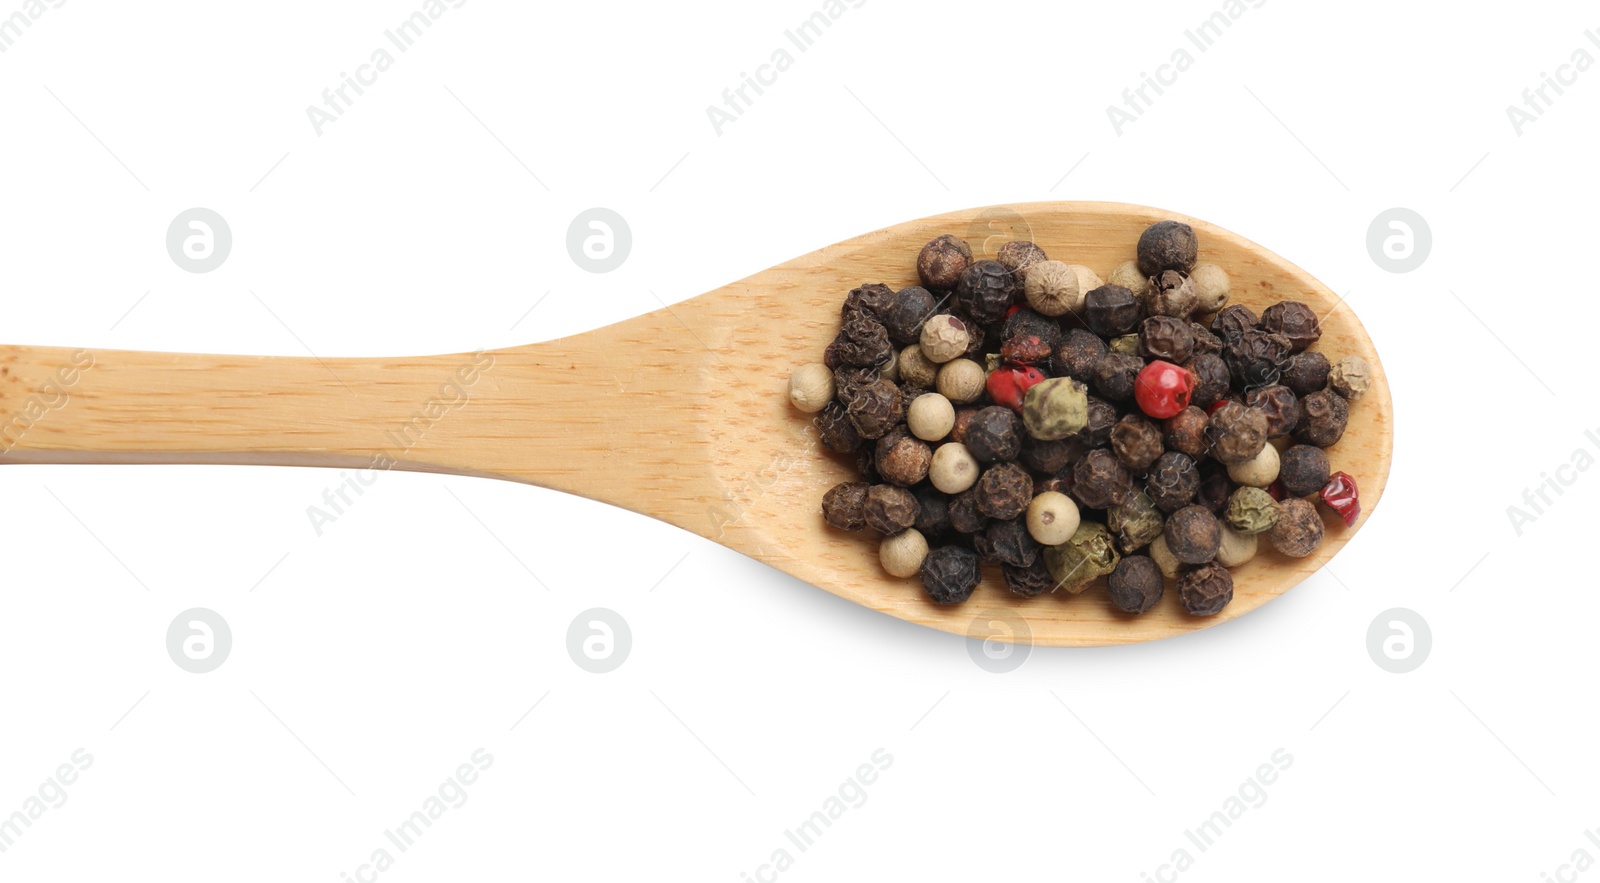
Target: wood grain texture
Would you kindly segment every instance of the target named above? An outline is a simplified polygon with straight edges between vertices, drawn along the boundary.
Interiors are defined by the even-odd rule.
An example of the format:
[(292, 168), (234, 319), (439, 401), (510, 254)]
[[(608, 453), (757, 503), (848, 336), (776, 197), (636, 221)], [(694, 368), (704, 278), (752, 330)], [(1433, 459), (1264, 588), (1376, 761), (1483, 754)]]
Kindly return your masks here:
[[(1334, 556), (1365, 522), (1382, 496), (1390, 465), (1394, 415), (1380, 359), (1356, 316), (1331, 291), (1297, 267), (1232, 233), (1175, 213), (1121, 204), (1057, 202), (973, 209), (907, 222), (824, 248), (691, 300), (575, 337), (484, 353), (376, 359), (305, 359), (0, 346), (0, 463), (217, 463), (392, 468), (494, 477), (552, 488), (628, 508), (714, 540), (863, 606), (935, 628), (963, 634), (997, 609), (1021, 622), (1000, 639), (1063, 646), (1124, 644), (1183, 634), (1240, 616), (1287, 591)], [(1118, 613), (1097, 586), (1076, 597), (1058, 593), (1026, 601), (1012, 598), (993, 571), (966, 605), (944, 608), (926, 601), (916, 581), (890, 578), (877, 565), (875, 539), (828, 529), (820, 517), (820, 497), (833, 484), (853, 476), (851, 465), (821, 448), (808, 418), (788, 405), (785, 384), (793, 366), (816, 360), (838, 329), (840, 303), (850, 289), (866, 282), (915, 284), (914, 258), (923, 243), (941, 233), (965, 235), (979, 254), (998, 246), (1000, 228), (1031, 238), (1055, 258), (1090, 266), (1102, 275), (1132, 255), (1142, 228), (1165, 217), (1186, 220), (1200, 233), (1201, 260), (1219, 264), (1232, 276), (1233, 300), (1259, 310), (1280, 299), (1300, 299), (1324, 316), (1320, 350), (1332, 357), (1362, 355), (1374, 368), (1373, 390), (1353, 407), (1348, 431), (1329, 456), (1359, 481), (1365, 511), (1352, 529), (1325, 512), (1327, 539), (1313, 556), (1296, 561), (1268, 550), (1235, 572), (1236, 599), (1218, 617), (1190, 618), (1170, 591), (1155, 609), (1137, 618)]]

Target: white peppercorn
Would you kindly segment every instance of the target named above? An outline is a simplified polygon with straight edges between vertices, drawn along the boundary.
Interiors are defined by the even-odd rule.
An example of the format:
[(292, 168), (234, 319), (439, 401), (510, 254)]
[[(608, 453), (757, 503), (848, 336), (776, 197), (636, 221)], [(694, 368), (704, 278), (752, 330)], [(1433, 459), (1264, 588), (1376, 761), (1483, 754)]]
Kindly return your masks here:
[(1069, 264), (1068, 268), (1073, 272), (1077, 279), (1079, 292), (1085, 293), (1106, 284), (1097, 273), (1088, 267), (1080, 264)]
[(1265, 488), (1278, 478), (1280, 467), (1280, 456), (1275, 446), (1267, 443), (1256, 456), (1245, 461), (1228, 466), (1227, 470), (1230, 478), (1237, 484), (1250, 487)]
[(1221, 543), (1218, 549), (1215, 560), (1224, 567), (1233, 568), (1243, 565), (1254, 558), (1258, 551), (1260, 534), (1242, 534), (1232, 529), (1225, 522), (1221, 527)]
[(1076, 312), (1081, 306), (1085, 290), (1080, 290), (1078, 277), (1064, 261), (1046, 260), (1030, 266), (1024, 278), (1024, 294), (1029, 306), (1044, 316), (1060, 316), (1070, 312)]
[(808, 413), (819, 413), (834, 397), (835, 390), (833, 372), (821, 363), (813, 363), (796, 367), (791, 374), (789, 385), (789, 396), (792, 404), (801, 411)]
[(1105, 284), (1123, 287), (1138, 296), (1142, 296), (1149, 283), (1148, 277), (1139, 270), (1137, 261), (1131, 260), (1115, 267), (1106, 278)]
[(945, 438), (954, 426), (955, 418), (954, 408), (949, 399), (938, 393), (926, 393), (913, 400), (907, 412), (907, 425), (913, 435), (922, 440), (935, 443)]
[(926, 358), (922, 353), (919, 345), (914, 344), (901, 349), (896, 360), (897, 370), (902, 381), (910, 386), (923, 389), (932, 388), (935, 384), (939, 365)]
[(964, 322), (951, 314), (939, 314), (929, 318), (924, 324), (919, 341), (921, 352), (929, 360), (936, 363), (946, 363), (966, 353), (970, 342), (970, 337)]
[(1029, 533), (1039, 543), (1046, 546), (1055, 546), (1067, 542), (1076, 531), (1081, 521), (1079, 509), (1074, 501), (1065, 494), (1055, 491), (1046, 491), (1035, 496), (1026, 510), (1026, 525)]
[(1362, 397), (1371, 386), (1371, 368), (1361, 356), (1344, 356), (1330, 367), (1328, 374), (1328, 386), (1349, 401), (1354, 401)]
[(977, 460), (962, 443), (951, 442), (939, 446), (934, 452), (927, 477), (935, 488), (946, 494), (959, 494), (971, 488), (979, 478), (981, 467)]
[(982, 366), (973, 360), (963, 358), (948, 361), (939, 369), (935, 384), (938, 392), (955, 404), (969, 404), (978, 400), (984, 392), (987, 376)]
[(1227, 273), (1218, 265), (1207, 263), (1196, 264), (1190, 275), (1197, 296), (1196, 305), (1196, 313), (1213, 313), (1219, 311), (1227, 304), (1230, 294), (1230, 281)]
[(929, 551), (929, 547), (923, 535), (914, 528), (908, 528), (882, 540), (879, 547), (880, 562), (886, 572), (895, 577), (909, 577), (917, 575)]

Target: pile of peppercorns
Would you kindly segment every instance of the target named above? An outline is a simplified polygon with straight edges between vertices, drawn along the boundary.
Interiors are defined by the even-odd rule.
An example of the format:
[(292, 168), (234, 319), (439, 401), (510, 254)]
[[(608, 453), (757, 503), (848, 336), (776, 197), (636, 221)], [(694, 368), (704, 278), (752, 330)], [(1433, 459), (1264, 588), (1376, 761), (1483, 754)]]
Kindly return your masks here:
[(1216, 615), (1234, 597), (1230, 569), (1254, 558), (1262, 536), (1284, 556), (1307, 557), (1324, 538), (1317, 499), (1353, 525), (1360, 511), (1355, 480), (1332, 470), (1326, 452), (1344, 433), (1351, 403), (1368, 389), (1371, 368), (1355, 355), (1333, 362), (1311, 348), (1322, 336), (1318, 316), (1303, 302), (1282, 301), (1257, 314), (1229, 303), (1229, 276), (1214, 264), (1197, 264), (1198, 240), (1190, 225), (1168, 220), (1145, 229), (1132, 259), (1102, 279), (1090, 268), (1050, 259), (1034, 242), (1008, 241), (992, 260), (973, 260), (968, 244), (948, 234), (926, 244), (916, 259), (921, 285), (894, 291), (880, 283), (851, 290), (842, 308), (842, 328), (818, 364), (803, 365), (791, 375), (790, 400), (814, 418), (823, 445), (839, 454), (854, 454), (862, 480), (837, 484), (822, 498), (823, 517), (835, 529), (881, 533), (881, 565), (893, 577), (919, 576), (929, 598), (944, 605), (964, 602), (981, 582), (981, 562), (998, 563), (1008, 590), (1026, 599), (1059, 589), (1078, 595), (1103, 575), (1112, 604), (1133, 615), (1153, 608), (1173, 578), (1184, 609), (1196, 616)]

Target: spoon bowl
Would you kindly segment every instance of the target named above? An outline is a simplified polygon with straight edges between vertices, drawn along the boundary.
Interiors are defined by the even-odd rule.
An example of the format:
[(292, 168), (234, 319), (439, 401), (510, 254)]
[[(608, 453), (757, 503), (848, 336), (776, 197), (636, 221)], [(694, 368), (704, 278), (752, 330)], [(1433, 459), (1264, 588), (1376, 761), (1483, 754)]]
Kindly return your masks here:
[[(415, 470), (498, 478), (556, 489), (630, 509), (696, 533), (865, 607), (940, 630), (1055, 647), (1136, 643), (1187, 633), (1241, 616), (1287, 591), (1335, 556), (1370, 517), (1383, 492), (1391, 461), (1392, 405), (1381, 362), (1358, 319), (1332, 291), (1292, 264), (1229, 231), (1172, 212), (1115, 203), (1051, 202), (963, 210), (903, 223), (822, 248), (690, 300), (574, 337), (472, 354), (360, 359), (256, 357), (0, 346), (0, 463), (220, 463)], [(933, 605), (916, 580), (888, 577), (878, 564), (875, 538), (833, 530), (820, 517), (820, 501), (831, 485), (856, 478), (852, 464), (821, 447), (809, 416), (788, 404), (787, 379), (794, 366), (817, 361), (836, 333), (844, 295), (861, 284), (916, 285), (915, 258), (923, 243), (946, 232), (968, 239), (976, 257), (989, 257), (1008, 238), (1031, 239), (1055, 259), (1086, 265), (1103, 275), (1131, 257), (1143, 228), (1168, 217), (1192, 224), (1200, 239), (1200, 258), (1229, 272), (1233, 302), (1259, 310), (1282, 299), (1303, 301), (1323, 318), (1319, 349), (1332, 359), (1356, 354), (1372, 365), (1372, 389), (1352, 407), (1348, 430), (1329, 452), (1334, 468), (1352, 473), (1361, 487), (1363, 512), (1352, 527), (1325, 510), (1326, 539), (1311, 556), (1294, 560), (1269, 549), (1234, 571), (1235, 599), (1218, 615), (1201, 618), (1184, 613), (1171, 587), (1155, 608), (1137, 617), (1119, 613), (1100, 589), (1016, 599), (993, 571), (964, 606)], [(1011, 626), (998, 635), (989, 627), (997, 612)]]

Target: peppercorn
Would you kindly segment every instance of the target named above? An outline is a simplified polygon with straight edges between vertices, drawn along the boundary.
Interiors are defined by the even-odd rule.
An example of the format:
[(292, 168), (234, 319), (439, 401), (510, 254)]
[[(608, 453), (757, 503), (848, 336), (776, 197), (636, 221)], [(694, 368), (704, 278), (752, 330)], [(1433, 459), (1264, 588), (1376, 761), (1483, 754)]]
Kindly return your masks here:
[(848, 323), (852, 317), (863, 316), (874, 321), (881, 321), (881, 316), (894, 295), (893, 290), (881, 283), (873, 283), (858, 287), (849, 292), (841, 308), (841, 319)]
[(926, 538), (934, 538), (942, 535), (951, 530), (947, 496), (929, 483), (922, 483), (911, 489), (918, 502), (918, 514), (914, 527)]
[(1298, 398), (1287, 386), (1279, 384), (1249, 390), (1245, 393), (1244, 402), (1250, 408), (1261, 411), (1268, 419), (1268, 438), (1276, 438), (1287, 436), (1295, 428), (1301, 417), (1301, 412)]
[(1279, 380), (1298, 396), (1303, 396), (1328, 386), (1329, 361), (1322, 353), (1314, 351), (1306, 351), (1290, 356)]
[(1085, 292), (1079, 288), (1079, 275), (1068, 265), (1059, 261), (1046, 260), (1031, 266), (1025, 275), (1023, 289), (1025, 298), (1030, 307), (1044, 316), (1060, 316), (1081, 309)]
[(1076, 531), (1081, 521), (1079, 509), (1069, 496), (1058, 491), (1045, 491), (1034, 496), (1026, 512), (1026, 522), (1030, 535), (1041, 545), (1050, 546), (1059, 545), (1069, 540)]
[(923, 323), (935, 313), (938, 302), (928, 290), (918, 285), (903, 289), (895, 294), (880, 311), (881, 320), (892, 342), (901, 347), (919, 342)]
[(883, 479), (877, 468), (875, 445), (864, 443), (856, 453), (856, 468), (861, 480), (874, 484), (883, 483)]
[(1033, 438), (1046, 441), (1064, 439), (1078, 432), (1087, 425), (1087, 391), (1083, 384), (1069, 377), (1047, 379), (1030, 387), (1023, 400), (1022, 418), (1027, 432)]
[(1198, 407), (1190, 405), (1166, 421), (1165, 425), (1164, 446), (1172, 451), (1180, 452), (1191, 458), (1197, 459), (1205, 455), (1207, 448), (1205, 433), (1208, 422), (1207, 414)]
[(957, 358), (946, 363), (939, 369), (936, 380), (936, 390), (954, 403), (969, 404), (978, 400), (984, 392), (987, 376), (982, 366), (970, 359)]
[(1112, 506), (1107, 513), (1107, 525), (1109, 530), (1114, 533), (1116, 546), (1121, 553), (1128, 554), (1143, 548), (1163, 533), (1164, 521), (1161, 513), (1147, 494), (1135, 493), (1122, 504)]
[(885, 361), (877, 366), (880, 377), (894, 381), (899, 382), (900, 380), (898, 369), (898, 352), (891, 347), (888, 357)]
[(1030, 335), (1038, 337), (1048, 347), (1053, 348), (1061, 342), (1063, 335), (1060, 323), (1055, 319), (1027, 307), (1016, 306), (1000, 325), (1000, 336), (1003, 341), (1008, 341), (1015, 337)]
[(1267, 491), (1253, 487), (1241, 487), (1234, 491), (1227, 504), (1225, 518), (1227, 525), (1241, 534), (1254, 535), (1271, 529), (1281, 516), (1279, 505)]
[(1197, 298), (1196, 311), (1200, 313), (1213, 313), (1219, 311), (1227, 304), (1230, 293), (1230, 281), (1227, 273), (1215, 264), (1204, 263), (1196, 264), (1190, 273), (1190, 279), (1194, 282)]
[(1209, 459), (1200, 463), (1200, 487), (1196, 494), (1195, 503), (1203, 506), (1216, 515), (1222, 516), (1236, 487), (1221, 464)]
[(1197, 495), (1201, 481), (1200, 472), (1194, 459), (1187, 454), (1177, 451), (1168, 451), (1160, 456), (1150, 469), (1145, 483), (1146, 491), (1157, 508), (1166, 513), (1170, 513), (1191, 504)]
[(1028, 567), (1039, 557), (1041, 546), (1028, 532), (1021, 518), (1003, 520), (992, 520), (983, 532), (974, 536), (974, 547), (982, 559), (1018, 567)]
[(1347, 527), (1353, 526), (1361, 511), (1358, 488), (1353, 477), (1342, 471), (1333, 474), (1319, 493), (1321, 501), (1340, 516)]
[(1194, 336), (1188, 321), (1164, 315), (1154, 315), (1141, 322), (1138, 338), (1138, 354), (1148, 359), (1158, 359), (1180, 364), (1188, 360), (1192, 354), (1194, 345)]
[(969, 337), (966, 324), (959, 318), (950, 314), (938, 314), (928, 318), (923, 324), (919, 336), (919, 346), (923, 355), (931, 362), (943, 364), (964, 355), (968, 349)]
[(948, 504), (948, 513), (951, 526), (956, 532), (964, 534), (974, 534), (986, 528), (989, 519), (976, 508), (977, 490), (975, 486), (952, 497)]
[(902, 349), (897, 356), (897, 369), (902, 381), (910, 385), (926, 389), (932, 388), (936, 382), (939, 365), (929, 360), (923, 355), (919, 345), (913, 344)]
[(1112, 338), (1107, 344), (1110, 351), (1118, 354), (1139, 356), (1139, 336), (1136, 332)]
[(1156, 563), (1162, 574), (1167, 579), (1176, 579), (1183, 565), (1171, 554), (1164, 537), (1156, 537), (1145, 550), (1146, 554)]
[(1227, 395), (1231, 387), (1231, 376), (1226, 362), (1220, 355), (1213, 353), (1202, 353), (1194, 356), (1183, 365), (1195, 378), (1195, 386), (1190, 395), (1190, 403), (1205, 410)]
[(1186, 275), (1195, 267), (1198, 249), (1198, 239), (1192, 227), (1185, 223), (1172, 220), (1162, 220), (1148, 227), (1140, 236), (1137, 247), (1138, 269), (1147, 277), (1156, 276), (1165, 271), (1174, 270)]
[(1349, 407), (1346, 399), (1332, 390), (1322, 390), (1308, 395), (1301, 401), (1302, 417), (1293, 434), (1297, 441), (1322, 447), (1328, 447), (1338, 442), (1345, 430), (1348, 420)]
[(1146, 364), (1138, 356), (1109, 352), (1100, 358), (1095, 367), (1093, 375), (1093, 386), (1097, 394), (1111, 402), (1124, 402), (1133, 398), (1137, 376)]
[(1153, 421), (1139, 414), (1130, 413), (1122, 417), (1111, 430), (1110, 441), (1112, 452), (1128, 469), (1131, 475), (1142, 476), (1164, 451), (1161, 429)]
[(1028, 567), (1017, 567), (1010, 565), (1002, 565), (1001, 569), (1007, 587), (1011, 593), (1023, 598), (1033, 598), (1055, 588), (1055, 582), (1041, 554)]
[(880, 371), (875, 367), (860, 367), (842, 366), (834, 370), (835, 399), (848, 408), (861, 393), (864, 387), (883, 378)]
[(911, 487), (926, 478), (933, 454), (927, 443), (913, 436), (905, 426), (898, 426), (877, 440), (874, 463), (879, 474), (886, 482), (903, 487)]
[(837, 400), (827, 404), (813, 421), (819, 432), (819, 438), (823, 445), (836, 453), (852, 453), (860, 447), (863, 440), (848, 415), (846, 407)]
[(932, 455), (928, 475), (930, 482), (939, 490), (948, 494), (958, 494), (975, 485), (980, 473), (979, 463), (963, 443), (949, 442), (938, 447)]
[(1001, 519), (1014, 519), (1025, 511), (1032, 498), (1033, 482), (1025, 469), (1016, 463), (1007, 462), (992, 466), (984, 472), (975, 486), (978, 511), (987, 517)]
[(1085, 297), (1083, 309), (1084, 319), (1090, 330), (1103, 337), (1112, 337), (1130, 332), (1136, 327), (1139, 317), (1139, 303), (1133, 292), (1126, 288), (1108, 283), (1089, 292)]
[(969, 265), (961, 274), (954, 291), (954, 305), (981, 324), (989, 325), (1000, 321), (1015, 301), (1018, 293), (1018, 282), (1003, 264), (992, 260), (979, 260)]
[(867, 493), (863, 509), (865, 525), (887, 536), (914, 525), (918, 512), (916, 497), (904, 488), (885, 484), (878, 484), (871, 487)]
[(1177, 582), (1180, 599), (1186, 611), (1195, 616), (1210, 616), (1219, 613), (1233, 599), (1233, 581), (1230, 571), (1224, 566), (1214, 561), (1197, 566), (1184, 568), (1180, 573)]
[(1267, 435), (1267, 417), (1260, 412), (1236, 402), (1228, 402), (1209, 416), (1207, 431), (1207, 439), (1212, 456), (1225, 465), (1233, 465), (1245, 462), (1255, 457), (1266, 443)]
[(1311, 554), (1319, 545), (1323, 537), (1324, 529), (1321, 517), (1312, 503), (1298, 497), (1290, 497), (1278, 503), (1280, 517), (1266, 532), (1269, 542), (1280, 552), (1291, 557), (1301, 558)]
[(930, 599), (939, 604), (957, 604), (965, 601), (969, 598), (981, 579), (981, 571), (978, 557), (972, 550), (959, 546), (948, 545), (931, 550), (925, 558), (919, 571), (923, 586)]
[(1282, 335), (1258, 330), (1249, 330), (1227, 345), (1224, 351), (1224, 358), (1228, 365), (1234, 385), (1247, 391), (1253, 388), (1277, 384), (1289, 354), (1289, 340)]
[(1052, 373), (1057, 376), (1069, 376), (1085, 383), (1091, 383), (1096, 364), (1108, 350), (1106, 344), (1098, 335), (1083, 329), (1074, 328), (1066, 332), (1062, 341), (1053, 352), (1050, 365)]
[(944, 439), (954, 425), (955, 415), (954, 409), (949, 400), (938, 393), (923, 393), (912, 399), (907, 411), (907, 429), (917, 438), (927, 442), (936, 442)]
[(1186, 321), (1196, 308), (1197, 296), (1193, 282), (1187, 276), (1175, 271), (1167, 271), (1149, 280), (1144, 301), (1146, 312), (1152, 315), (1172, 317)]
[(1241, 566), (1254, 558), (1258, 552), (1259, 542), (1259, 534), (1241, 534), (1224, 523), (1221, 527), (1221, 541), (1215, 561), (1228, 569)]
[(1040, 441), (1026, 436), (1022, 449), (1021, 460), (1026, 466), (1034, 471), (1052, 475), (1064, 469), (1080, 456), (1083, 450), (1076, 439)]
[(1190, 320), (1188, 324), (1192, 342), (1191, 353), (1196, 355), (1204, 353), (1221, 353), (1223, 346), (1222, 340), (1205, 326), (1198, 322)]
[(1134, 398), (1140, 410), (1151, 417), (1158, 419), (1164, 419), (1174, 416), (1190, 404), (1196, 377), (1186, 370), (1166, 361), (1155, 360), (1144, 366), (1135, 379)]
[(1038, 369), (1029, 365), (1012, 365), (1002, 365), (989, 372), (986, 382), (986, 389), (995, 404), (1005, 407), (1015, 412), (1020, 413), (1024, 396), (1029, 389), (1046, 379), (1045, 375)]
[(864, 508), (870, 485), (866, 482), (843, 482), (831, 488), (824, 496), (822, 502), (822, 511), (825, 521), (831, 526), (846, 531), (859, 531), (866, 525)]
[(834, 398), (834, 386), (833, 373), (824, 364), (814, 363), (797, 367), (791, 374), (789, 384), (789, 395), (791, 403), (798, 409), (807, 413), (815, 413), (820, 411)]
[(1289, 341), (1291, 352), (1301, 352), (1317, 342), (1321, 336), (1320, 322), (1315, 312), (1304, 303), (1293, 301), (1281, 301), (1265, 309), (1260, 316), (1260, 327), (1267, 332), (1281, 334)]
[(1187, 564), (1201, 564), (1213, 559), (1220, 543), (1220, 527), (1217, 519), (1207, 508), (1197, 505), (1191, 505), (1179, 509), (1167, 518), (1163, 532), (1169, 550), (1178, 560)]
[(1321, 448), (1310, 445), (1292, 445), (1281, 454), (1278, 479), (1288, 495), (1300, 497), (1319, 492), (1330, 478), (1330, 465), (1327, 455)]
[(1113, 505), (1124, 502), (1133, 494), (1132, 480), (1124, 466), (1108, 449), (1097, 449), (1087, 452), (1073, 467), (1074, 484), (1071, 493), (1078, 503), (1090, 509), (1106, 509)]
[(1087, 418), (1085, 426), (1076, 437), (1081, 444), (1088, 448), (1104, 447), (1109, 444), (1111, 431), (1119, 417), (1117, 409), (1107, 401), (1090, 395), (1087, 400)]
[(982, 408), (968, 406), (956, 408), (955, 413), (955, 421), (948, 435), (948, 440), (964, 444), (966, 431), (972, 420)]
[(1122, 558), (1110, 574), (1107, 581), (1108, 593), (1114, 606), (1125, 613), (1138, 614), (1151, 609), (1162, 597), (1164, 590), (1163, 576), (1156, 562), (1146, 555), (1131, 555)]
[(923, 285), (930, 289), (942, 291), (955, 287), (962, 273), (967, 267), (971, 259), (971, 250), (967, 243), (953, 235), (945, 234), (934, 239), (922, 247), (917, 259), (918, 275)]
[(889, 380), (881, 379), (862, 385), (848, 404), (847, 411), (851, 421), (863, 440), (880, 438), (904, 418), (904, 403), (901, 398), (898, 386)]
[(1280, 460), (1276, 447), (1266, 443), (1255, 457), (1240, 463), (1228, 465), (1228, 474), (1233, 481), (1242, 486), (1265, 488), (1278, 478), (1280, 466)]
[(1094, 270), (1084, 265), (1078, 264), (1069, 264), (1068, 268), (1076, 277), (1080, 296), (1095, 288), (1099, 287), (1105, 283)]
[(879, 550), (880, 563), (886, 572), (895, 577), (907, 577), (918, 575), (928, 552), (928, 545), (924, 536), (914, 528), (909, 528), (880, 541)]
[(1248, 331), (1255, 330), (1257, 325), (1257, 316), (1248, 308), (1239, 304), (1234, 304), (1221, 309), (1212, 320), (1211, 329), (1222, 341), (1225, 346), (1230, 346)]
[(1019, 419), (1010, 409), (998, 406), (990, 406), (979, 411), (967, 428), (965, 442), (968, 451), (981, 463), (992, 463), (1005, 460), (1013, 460), (1019, 455), (1022, 445), (1022, 433)]
[(836, 366), (868, 367), (880, 364), (888, 358), (892, 350), (885, 327), (864, 312), (856, 312), (849, 315), (829, 349)]
[(1364, 395), (1371, 386), (1371, 368), (1365, 360), (1358, 356), (1352, 356), (1342, 358), (1330, 368), (1327, 379), (1329, 387), (1341, 396), (1350, 401), (1355, 401)]
[(1112, 538), (1104, 525), (1094, 522), (1086, 521), (1081, 523), (1067, 543), (1045, 547), (1043, 556), (1051, 575), (1059, 586), (1072, 594), (1079, 594), (1094, 580), (1113, 571), (1121, 558), (1115, 548)]

